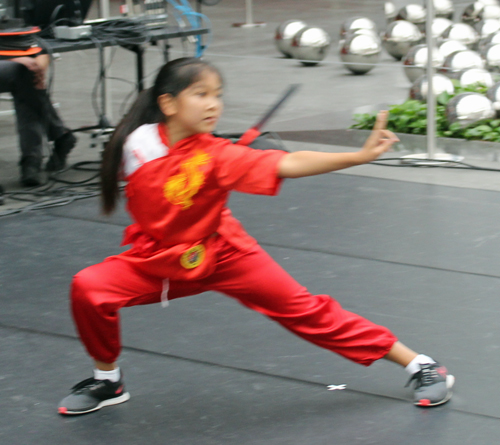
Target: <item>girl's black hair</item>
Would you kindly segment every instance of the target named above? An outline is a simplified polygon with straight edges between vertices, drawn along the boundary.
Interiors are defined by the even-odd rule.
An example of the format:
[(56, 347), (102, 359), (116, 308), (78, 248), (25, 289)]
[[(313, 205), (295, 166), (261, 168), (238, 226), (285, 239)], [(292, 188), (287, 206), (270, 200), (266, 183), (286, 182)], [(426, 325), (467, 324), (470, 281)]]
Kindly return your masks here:
[(179, 58), (165, 64), (160, 70), (152, 87), (140, 93), (133, 105), (117, 126), (104, 151), (101, 169), (101, 187), (102, 209), (105, 214), (112, 213), (119, 198), (119, 177), (123, 153), (123, 146), (128, 135), (142, 125), (163, 122), (165, 118), (158, 105), (158, 97), (165, 94), (169, 94), (175, 97), (181, 92), (197, 81), (205, 70), (209, 70), (216, 73), (220, 76), (220, 72), (212, 65), (197, 58)]

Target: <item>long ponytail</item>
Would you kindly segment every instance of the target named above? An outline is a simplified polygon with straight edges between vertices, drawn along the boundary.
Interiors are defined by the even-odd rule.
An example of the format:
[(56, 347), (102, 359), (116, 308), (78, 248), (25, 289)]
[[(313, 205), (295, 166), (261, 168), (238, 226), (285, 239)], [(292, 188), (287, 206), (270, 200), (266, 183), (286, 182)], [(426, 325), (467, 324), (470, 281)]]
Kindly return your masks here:
[(157, 100), (153, 93), (152, 88), (141, 92), (130, 109), (117, 126), (113, 134), (104, 151), (101, 169), (101, 193), (102, 207), (104, 214), (109, 214), (113, 212), (119, 197), (119, 178), (121, 167), (123, 152), (123, 146), (127, 137), (136, 129), (145, 124), (161, 122), (164, 118), (157, 104)]

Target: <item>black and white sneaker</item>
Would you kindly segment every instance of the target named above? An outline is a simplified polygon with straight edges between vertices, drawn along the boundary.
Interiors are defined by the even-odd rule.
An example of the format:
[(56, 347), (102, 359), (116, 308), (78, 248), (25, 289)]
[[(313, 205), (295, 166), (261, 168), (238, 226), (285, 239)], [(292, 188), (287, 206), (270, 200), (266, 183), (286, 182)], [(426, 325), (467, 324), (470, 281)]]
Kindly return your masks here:
[(97, 380), (93, 378), (89, 378), (79, 383), (72, 388), (71, 393), (60, 402), (58, 409), (58, 413), (64, 415), (75, 415), (89, 413), (100, 409), (105, 406), (113, 405), (125, 402), (130, 399), (130, 394), (126, 391), (122, 380), (116, 382), (112, 382), (108, 380)]
[(422, 364), (419, 371), (412, 375), (406, 386), (409, 386), (412, 381), (414, 381), (414, 404), (423, 407), (428, 407), (440, 405), (446, 403), (452, 397), (452, 390), (455, 380), (454, 376), (448, 374), (447, 369), (438, 363)]

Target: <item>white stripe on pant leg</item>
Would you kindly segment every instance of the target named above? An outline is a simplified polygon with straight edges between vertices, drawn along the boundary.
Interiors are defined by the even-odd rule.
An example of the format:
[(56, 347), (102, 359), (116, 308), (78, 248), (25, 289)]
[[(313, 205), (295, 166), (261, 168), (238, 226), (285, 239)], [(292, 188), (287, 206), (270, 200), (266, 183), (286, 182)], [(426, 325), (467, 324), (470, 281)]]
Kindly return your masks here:
[(164, 308), (168, 306), (169, 304), (168, 298), (169, 284), (169, 279), (164, 279), (162, 285), (161, 302), (161, 306)]

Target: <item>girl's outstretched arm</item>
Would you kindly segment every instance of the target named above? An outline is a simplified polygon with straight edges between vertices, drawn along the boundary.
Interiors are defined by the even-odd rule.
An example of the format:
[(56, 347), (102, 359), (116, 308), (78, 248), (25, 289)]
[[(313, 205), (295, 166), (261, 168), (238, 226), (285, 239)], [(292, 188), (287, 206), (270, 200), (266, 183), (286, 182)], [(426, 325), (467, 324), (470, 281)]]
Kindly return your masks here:
[(389, 150), (392, 145), (399, 140), (394, 133), (386, 129), (388, 111), (382, 111), (377, 114), (377, 119), (371, 134), (360, 151), (352, 153), (329, 153), (309, 151), (300, 151), (291, 153), (283, 157), (279, 165), (278, 172), (278, 176), (282, 178), (295, 178), (316, 175), (330, 172), (370, 162), (378, 158), (380, 155)]

